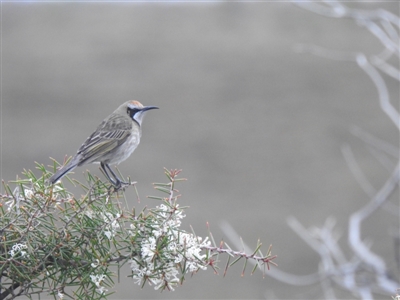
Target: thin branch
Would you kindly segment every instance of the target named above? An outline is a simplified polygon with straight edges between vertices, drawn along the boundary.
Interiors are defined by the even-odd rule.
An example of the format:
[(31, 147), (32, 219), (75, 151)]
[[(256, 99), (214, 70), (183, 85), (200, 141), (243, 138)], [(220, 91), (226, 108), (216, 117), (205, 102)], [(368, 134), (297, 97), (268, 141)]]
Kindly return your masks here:
[(381, 151), (382, 151), (395, 158), (395, 159), (399, 159), (399, 148), (389, 143), (382, 139), (376, 137), (357, 126), (353, 126), (349, 129), (352, 134), (360, 139), (365, 143)]
[[(314, 284), (320, 281), (320, 274), (317, 272), (312, 274), (306, 275), (294, 275), (283, 271), (277, 268), (275, 268), (273, 272), (268, 272), (265, 274), (279, 281), (290, 285), (299, 286), (306, 286)], [(243, 246), (240, 242), (240, 237), (232, 226), (227, 222), (221, 219), (220, 225), (221, 229), (235, 247), (235, 248), (239, 248)], [(248, 253), (252, 251), (245, 243), (244, 247), (244, 251)], [(255, 265), (256, 262), (250, 261), (251, 264)]]
[(379, 100), (381, 108), (393, 122), (398, 130), (400, 130), (400, 116), (398, 112), (395, 107), (391, 104), (390, 99), (386, 85), (386, 84), (382, 77), (379, 73), (374, 66), (369, 63), (367, 57), (363, 54), (359, 54), (357, 57), (357, 62), (360, 67), (366, 72), (375, 85), (378, 92)]
[(351, 215), (349, 223), (349, 238), (348, 236), (349, 243), (355, 253), (366, 263), (374, 268), (378, 278), (378, 283), (381, 288), (389, 293), (393, 292), (396, 287), (397, 283), (387, 278), (386, 270), (387, 270), (384, 260), (378, 255), (372, 252), (365, 244), (361, 239), (361, 224), (366, 219), (387, 200), (397, 187), (399, 182), (400, 172), (400, 165), (399, 163), (385, 184), (368, 204), (356, 212)]
[(350, 170), (360, 186), (365, 193), (370, 197), (371, 197), (376, 194), (376, 190), (368, 180), (365, 174), (360, 167), (356, 160), (353, 152), (348, 144), (344, 144), (341, 148), (342, 155), (344, 156), (346, 162), (350, 169)]

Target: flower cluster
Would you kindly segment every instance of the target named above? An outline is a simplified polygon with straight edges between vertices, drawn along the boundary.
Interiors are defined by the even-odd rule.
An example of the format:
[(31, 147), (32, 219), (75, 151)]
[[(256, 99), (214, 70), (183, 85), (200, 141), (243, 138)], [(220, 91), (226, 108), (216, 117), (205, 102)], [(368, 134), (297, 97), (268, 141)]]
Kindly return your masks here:
[(13, 195), (15, 196), (9, 198), (9, 201), (6, 201), (5, 204), (6, 204), (8, 208), (7, 209), (9, 212), (15, 207), (19, 213), (19, 207), (21, 202), (28, 200), (31, 200), (34, 195), (34, 192), (30, 189), (27, 187), (26, 186), (23, 190), (23, 193), (20, 193), (20, 187), (17, 186), (14, 190)]
[(25, 244), (18, 243), (20, 244), (15, 244), (11, 247), (13, 248), (8, 252), (13, 258), (17, 256), (19, 253), (20, 257), (24, 257), (25, 256), (27, 252), (24, 250), (28, 248), (27, 247)]
[(102, 284), (103, 282), (106, 277), (104, 274), (99, 274), (101, 275), (90, 275), (91, 281), (96, 285), (98, 293), (103, 294), (103, 293), (108, 291)]
[(174, 290), (173, 286), (177, 285), (180, 281), (179, 277), (181, 273), (195, 272), (200, 269), (205, 270), (207, 263), (207, 254), (201, 254), (201, 248), (210, 244), (207, 237), (203, 242), (201, 237), (186, 232), (180, 229), (181, 221), (185, 216), (177, 204), (173, 205), (166, 202), (154, 208), (144, 224), (139, 218), (137, 222), (131, 225), (133, 235), (135, 236), (138, 243), (138, 255), (130, 260), (130, 264), (134, 278), (136, 283), (143, 286), (146, 281), (156, 289), (165, 289)]
[[(110, 293), (108, 289), (113, 287), (113, 267), (130, 265), (133, 281), (143, 287), (146, 283), (158, 290), (172, 290), (184, 281), (185, 276), (204, 270), (210, 265), (216, 271), (215, 257), (222, 253), (237, 258), (233, 263), (227, 263), (227, 268), (241, 258), (255, 260), (258, 266), (268, 264), (272, 258), (269, 250), (267, 256), (263, 256), (259, 250), (260, 242), (252, 255), (226, 248), (217, 247), (210, 231), (211, 242), (181, 228), (186, 208), (178, 206), (179, 191), (174, 188), (175, 183), (185, 179), (177, 177), (179, 170), (164, 170), (170, 182), (153, 184), (155, 189), (168, 195), (163, 197), (148, 196), (148, 198), (160, 201), (155, 208), (146, 208), (138, 214), (135, 209), (129, 210), (122, 208), (118, 200), (123, 195), (89, 174), (88, 186), (80, 182), (86, 193), (80, 197), (76, 197), (60, 184), (49, 187), (44, 179), (50, 177), (43, 166), (38, 165), (45, 175), (37, 179), (31, 171), (26, 173), (27, 179), (19, 180), (14, 190), (5, 184), (6, 194), (0, 194), (0, 223), (3, 230), (2, 247), (7, 250), (0, 253), (0, 260), (4, 262), (1, 280), (2, 291), (9, 290), (11, 294), (18, 288), (18, 293), (30, 296), (34, 294), (49, 293), (56, 299), (72, 298), (68, 292), (73, 291), (73, 299), (78, 298), (105, 299)], [(24, 284), (15, 287), (15, 282)]]

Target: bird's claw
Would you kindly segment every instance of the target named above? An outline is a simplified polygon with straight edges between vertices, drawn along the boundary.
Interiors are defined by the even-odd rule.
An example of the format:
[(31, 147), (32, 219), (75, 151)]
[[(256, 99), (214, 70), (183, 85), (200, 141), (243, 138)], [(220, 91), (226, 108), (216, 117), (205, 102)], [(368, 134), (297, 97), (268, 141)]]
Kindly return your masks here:
[(130, 182), (126, 182), (122, 181), (118, 180), (120, 181), (115, 182), (114, 181), (110, 187), (110, 190), (113, 189), (113, 192), (117, 192), (121, 190), (123, 190), (124, 191), (126, 187), (135, 185), (137, 183), (136, 181)]

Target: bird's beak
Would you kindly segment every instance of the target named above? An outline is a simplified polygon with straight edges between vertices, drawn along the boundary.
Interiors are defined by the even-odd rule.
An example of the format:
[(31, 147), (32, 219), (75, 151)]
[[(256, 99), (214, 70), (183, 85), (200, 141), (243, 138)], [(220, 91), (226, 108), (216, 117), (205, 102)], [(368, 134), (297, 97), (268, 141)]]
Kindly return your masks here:
[(154, 106), (146, 106), (141, 109), (142, 112), (153, 109), (158, 109), (158, 107)]

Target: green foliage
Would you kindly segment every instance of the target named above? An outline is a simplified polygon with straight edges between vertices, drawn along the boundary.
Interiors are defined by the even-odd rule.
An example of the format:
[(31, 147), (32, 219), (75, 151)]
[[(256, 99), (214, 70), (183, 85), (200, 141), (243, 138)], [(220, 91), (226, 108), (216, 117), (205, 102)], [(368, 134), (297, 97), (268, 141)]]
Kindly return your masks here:
[(185, 217), (183, 209), (177, 202), (175, 183), (184, 179), (178, 178), (179, 170), (164, 170), (169, 182), (154, 184), (155, 189), (163, 193), (165, 197), (149, 197), (158, 200), (159, 205), (136, 214), (135, 210), (122, 207), (119, 200), (124, 196), (123, 190), (118, 190), (87, 173), (87, 183), (71, 181), (82, 187), (84, 193), (78, 197), (70, 193), (61, 182), (51, 186), (45, 181), (53, 174), (42, 165), (36, 167), (43, 173), (37, 178), (32, 171), (24, 171), (25, 178), (10, 182), (14, 189), (3, 183), (5, 192), (0, 198), (0, 264), (1, 284), (0, 299), (11, 299), (23, 295), (30, 297), (36, 294), (50, 294), (55, 298), (94, 299), (106, 298), (109, 288), (113, 287), (114, 267), (121, 267), (126, 264), (131, 268), (133, 281), (142, 287), (147, 283), (157, 289), (173, 290), (175, 286), (184, 282), (185, 274), (207, 269), (208, 264), (215, 270), (215, 256), (221, 253), (240, 258), (257, 260), (257, 265), (269, 264), (273, 258), (269, 250), (267, 256), (254, 256), (261, 246), (258, 242), (256, 251), (251, 255), (212, 245), (208, 238), (203, 239), (180, 228), (181, 220)]

